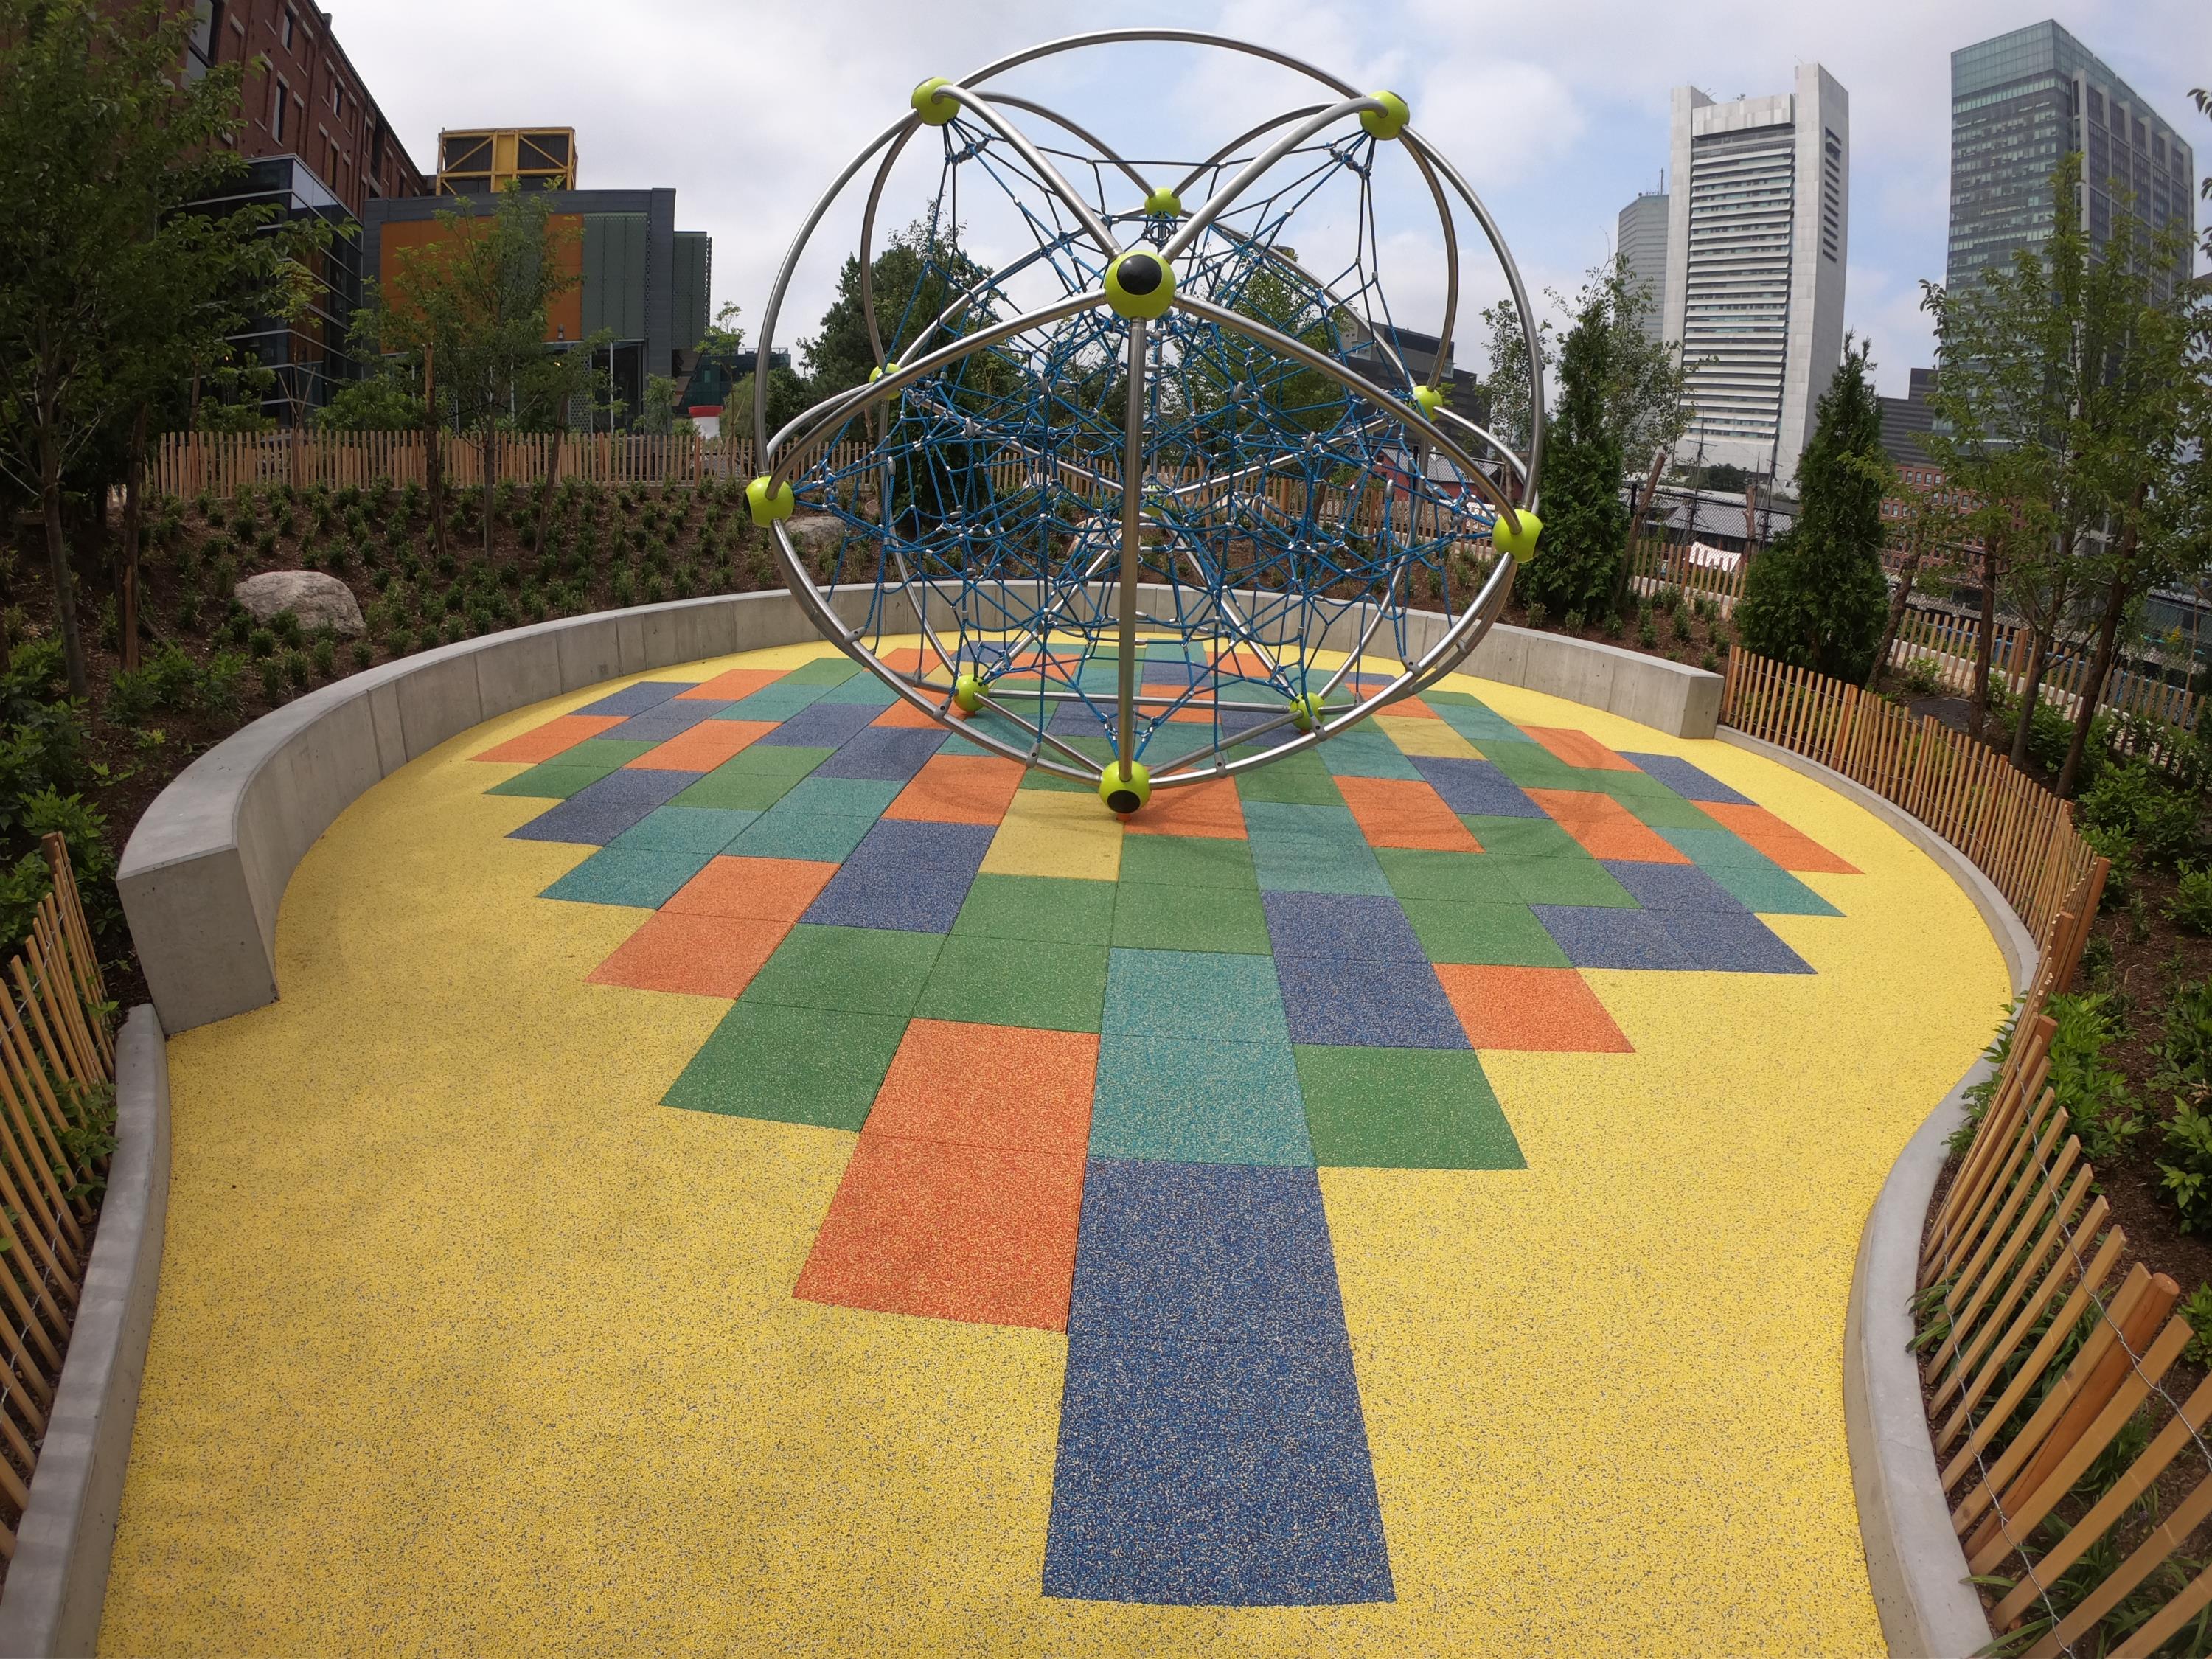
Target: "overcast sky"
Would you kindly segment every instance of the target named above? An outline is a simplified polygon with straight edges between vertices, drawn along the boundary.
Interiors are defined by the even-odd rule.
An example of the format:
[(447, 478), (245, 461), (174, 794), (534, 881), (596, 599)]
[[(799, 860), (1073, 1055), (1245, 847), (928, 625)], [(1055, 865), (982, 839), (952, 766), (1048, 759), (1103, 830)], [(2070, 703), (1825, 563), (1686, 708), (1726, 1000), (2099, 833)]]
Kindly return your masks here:
[[(2212, 130), (2186, 94), (2212, 82), (2212, 0), (1200, 0), (1116, 6), (969, 0), (377, 0), (335, 13), (335, 31), (421, 167), (433, 171), (441, 127), (573, 125), (584, 187), (676, 187), (678, 227), (713, 234), (714, 303), (738, 302), (750, 336), (789, 239), (819, 193), (860, 148), (905, 109), (909, 89), (926, 76), (955, 76), (1032, 43), (1090, 28), (1160, 23), (1216, 31), (1281, 46), (1364, 88), (1389, 87), (1408, 99), (1417, 127), (1455, 160), (1493, 212), (1531, 289), (1573, 289), (1585, 269), (1611, 253), (1618, 210), (1637, 191), (1655, 187), (1667, 160), (1669, 90), (1687, 82), (1720, 99), (1789, 90), (1796, 62), (1821, 62), (1850, 93), (1851, 125), (1848, 325), (1873, 340), (1883, 390), (1902, 392), (1906, 369), (1931, 357), (1917, 282), (1942, 276), (1948, 169), (1948, 54), (1954, 48), (2054, 15), (2191, 141), (2202, 171), (2212, 163)], [(1186, 47), (1118, 47), (998, 83), (1055, 106), (1133, 156), (1198, 160), (1264, 113), (1310, 100), (1288, 76)], [(1391, 197), (1387, 280), (1401, 323), (1433, 330), (1442, 302), (1440, 241), (1411, 197)], [(811, 331), (855, 222), (831, 219), (788, 301), (775, 343)], [(1470, 259), (1466, 281), (1476, 305), (1503, 291), (1495, 267)]]

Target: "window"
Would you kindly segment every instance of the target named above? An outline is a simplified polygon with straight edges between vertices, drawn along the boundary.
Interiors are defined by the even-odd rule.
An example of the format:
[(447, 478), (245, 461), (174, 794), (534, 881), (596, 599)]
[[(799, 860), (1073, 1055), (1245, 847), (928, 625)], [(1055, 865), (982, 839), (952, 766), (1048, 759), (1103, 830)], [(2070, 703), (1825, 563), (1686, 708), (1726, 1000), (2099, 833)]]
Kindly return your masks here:
[(285, 138), (290, 93), (289, 86), (281, 77), (275, 81), (274, 107), (270, 122), (272, 136), (276, 142), (282, 143)]
[(328, 184), (335, 192), (343, 189), (340, 173), (340, 153), (337, 141), (331, 140), (328, 146)]
[(295, 14), (288, 8), (282, 11), (280, 30), (281, 44), (288, 52), (294, 46), (295, 21)]

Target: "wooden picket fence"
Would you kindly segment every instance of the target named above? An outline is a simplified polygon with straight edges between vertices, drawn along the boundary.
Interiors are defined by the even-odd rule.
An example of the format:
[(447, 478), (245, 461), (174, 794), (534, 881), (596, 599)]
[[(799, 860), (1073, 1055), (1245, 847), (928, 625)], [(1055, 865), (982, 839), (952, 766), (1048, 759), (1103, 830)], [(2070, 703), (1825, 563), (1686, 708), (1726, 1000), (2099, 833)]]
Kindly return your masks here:
[[(1978, 647), (1978, 618), (1966, 613), (1915, 605), (1906, 611), (1890, 654), (1890, 665), (1899, 669), (1917, 662), (1928, 663), (1943, 689), (1962, 696), (1971, 694)], [(2099, 709), (2192, 731), (2202, 708), (2202, 700), (2184, 685), (2171, 683), (2159, 664), (2133, 666), (2117, 659), (2096, 692)], [(2087, 691), (2094, 647), (2090, 641), (2060, 641), (2047, 661), (2040, 694), (2071, 714)], [(1992, 679), (2016, 693), (2024, 686), (2033, 642), (2027, 629), (1999, 618), (1992, 632)]]
[(1631, 583), (1635, 592), (1649, 595), (1672, 587), (1692, 598), (1709, 598), (1716, 602), (1722, 616), (1729, 616), (1742, 597), (1749, 565), (1749, 557), (1740, 557), (1732, 571), (1692, 562), (1688, 547), (1652, 538), (1637, 541), (1631, 555)]
[(2040, 933), (2094, 863), (2096, 856), (2074, 826), (2071, 805), (2014, 768), (2002, 755), (1929, 717), (1914, 718), (1905, 709), (1859, 687), (1737, 650), (1729, 658), (1721, 719), (1728, 725), (1827, 765), (1901, 806), (1960, 849), (1996, 886), (2033, 932)]
[(115, 1054), (106, 990), (65, 845), (58, 834), (44, 842), (52, 887), (40, 904), (31, 933), (5, 969), (6, 995), (0, 998), (0, 1558), (11, 1558), (76, 1316), (97, 1208), (91, 1198), (106, 1160), (79, 1130), (88, 1120), (105, 1115), (115, 1081)]
[[(2179, 1551), (2212, 1510), (2212, 1449), (2202, 1435), (2212, 1411), (2212, 1379), (2177, 1402), (2165, 1381), (2195, 1333), (2174, 1311), (2182, 1292), (2173, 1279), (2127, 1261), (2128, 1246), (2048, 1081), (2054, 1026), (2045, 1001), (2069, 986), (2101, 894), (2106, 863), (2097, 860), (2051, 921), (2035, 981), (2014, 1017), (2009, 1047), (1982, 1119), (1929, 1219), (1919, 1265), (1917, 1304), (1932, 1441), (1970, 1572), (1999, 1590), (1989, 1617), (2008, 1650), (2039, 1659), (2066, 1653), (2148, 1656), (2190, 1628), (2199, 1644), (2212, 1598), (2212, 1571)], [(2083, 1478), (2100, 1459), (2125, 1464), (2103, 1492), (2081, 1490)]]

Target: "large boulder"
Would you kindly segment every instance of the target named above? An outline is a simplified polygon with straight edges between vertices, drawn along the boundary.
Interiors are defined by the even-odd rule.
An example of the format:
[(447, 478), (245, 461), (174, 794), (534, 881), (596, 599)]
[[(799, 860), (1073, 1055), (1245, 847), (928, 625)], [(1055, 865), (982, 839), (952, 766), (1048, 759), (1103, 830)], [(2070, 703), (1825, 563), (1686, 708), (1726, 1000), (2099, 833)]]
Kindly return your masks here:
[(258, 574), (237, 584), (234, 597), (257, 622), (265, 623), (281, 612), (290, 611), (309, 634), (326, 627), (339, 637), (357, 637), (366, 631), (362, 615), (350, 589), (339, 579), (318, 572), (295, 570)]
[(794, 516), (784, 526), (801, 558), (811, 562), (832, 556), (850, 529), (844, 520), (827, 514)]

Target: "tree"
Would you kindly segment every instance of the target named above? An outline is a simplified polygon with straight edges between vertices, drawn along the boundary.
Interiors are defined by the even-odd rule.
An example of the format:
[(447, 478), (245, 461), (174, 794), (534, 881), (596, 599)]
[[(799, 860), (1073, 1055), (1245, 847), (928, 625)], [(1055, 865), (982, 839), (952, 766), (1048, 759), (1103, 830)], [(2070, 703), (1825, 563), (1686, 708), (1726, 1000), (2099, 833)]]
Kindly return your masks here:
[(1888, 603), (1881, 560), (1882, 504), (1895, 475), (1881, 443), (1880, 409), (1874, 392), (1869, 347), (1854, 349), (1847, 335), (1843, 361), (1815, 410), (1815, 428), (1798, 465), (1801, 509), (1790, 530), (1751, 564), (1737, 617), (1742, 643), (1755, 653), (1838, 678), (1863, 681), (1871, 667)]
[[(872, 263), (869, 287), (879, 338), (886, 357), (897, 357), (950, 307), (957, 296), (982, 281), (987, 273), (959, 246), (960, 226), (945, 227), (923, 217), (896, 234)], [(817, 399), (866, 383), (879, 364), (863, 307), (858, 256), (848, 256), (840, 274), (836, 297), (824, 314), (817, 336), (799, 342)], [(998, 319), (987, 293), (951, 323), (953, 337)], [(929, 349), (949, 342), (949, 336), (933, 340)]]
[(1899, 532), (1905, 556), (1891, 598), (1880, 638), (1870, 659), (1864, 684), (1873, 690), (1887, 663), (1913, 593), (1925, 575), (1954, 572), (1960, 565), (1972, 518), (1972, 509), (1960, 502), (1956, 492), (1940, 483), (1903, 492), (1903, 513)]
[[(1480, 316), (1487, 331), (1486, 355), (1490, 374), (1480, 382), (1490, 414), (1490, 430), (1524, 458), (1530, 446), (1532, 431), (1528, 341), (1517, 307), (1510, 297), (1482, 310)], [(1538, 337), (1547, 368), (1550, 366), (1552, 325), (1547, 319), (1539, 322)]]
[(1611, 323), (1604, 297), (1589, 293), (1560, 352), (1560, 405), (1548, 433), (1540, 483), (1545, 541), (1541, 555), (1524, 567), (1525, 598), (1556, 613), (1594, 617), (1612, 613), (1620, 586), (1626, 510), (1621, 500), (1622, 459), (1620, 431), (1611, 398), (1617, 385)]
[[(0, 0), (0, 465), (11, 483), (39, 501), (70, 693), (84, 696), (88, 681), (64, 519), (64, 483), (103, 442), (117, 455), (117, 426), (144, 432), (138, 417), (155, 384), (222, 329), (225, 287), (249, 273), (273, 274), (283, 249), (257, 234), (274, 210), (246, 210), (218, 219), (179, 211), (235, 176), (243, 166), (222, 144), (239, 127), (240, 66), (223, 66), (193, 82), (179, 74), (192, 15), (164, 0), (112, 6), (88, 0)], [(92, 483), (106, 489), (106, 467)]]

